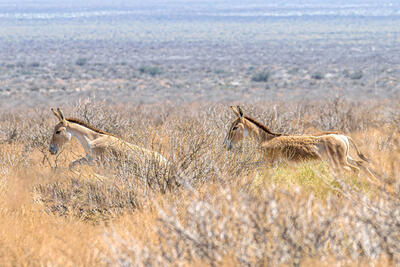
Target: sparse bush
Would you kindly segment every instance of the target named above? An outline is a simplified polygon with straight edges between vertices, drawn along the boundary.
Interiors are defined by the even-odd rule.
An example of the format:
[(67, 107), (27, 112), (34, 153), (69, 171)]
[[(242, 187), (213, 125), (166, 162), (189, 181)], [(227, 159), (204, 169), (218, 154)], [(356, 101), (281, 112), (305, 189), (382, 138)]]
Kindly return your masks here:
[(216, 74), (222, 74), (226, 73), (226, 71), (222, 69), (215, 69), (214, 72)]
[[(82, 176), (78, 178), (70, 178), (65, 181), (52, 183), (45, 185), (39, 185), (35, 187), (34, 192), (39, 197), (35, 200), (43, 204), (47, 212), (55, 213), (62, 216), (73, 216), (86, 221), (99, 222), (104, 221), (128, 211), (132, 212), (142, 204), (138, 199), (133, 181), (127, 180), (123, 183), (114, 181), (96, 181), (96, 176), (94, 175), (86, 177)], [(122, 189), (127, 186), (129, 189)]]
[(314, 73), (313, 73), (311, 77), (314, 79), (318, 80), (322, 80), (324, 78), (324, 74), (320, 72), (316, 72)]
[(14, 142), (21, 141), (22, 139), (21, 123), (22, 119), (20, 115), (21, 114), (4, 114), (4, 115), (0, 117), (1, 124), (0, 125), (0, 138), (0, 144), (4, 142), (6, 142), (10, 144)]
[(86, 64), (88, 60), (87, 58), (78, 58), (75, 62), (75, 64), (79, 66), (83, 66), (86, 65)]
[(160, 75), (162, 72), (162, 71), (159, 67), (155, 66), (143, 66), (139, 68), (139, 70), (141, 73), (148, 74), (152, 76)]
[(251, 80), (255, 82), (266, 82), (268, 81), (270, 77), (270, 73), (268, 72), (260, 72), (252, 76)]
[(354, 80), (358, 80), (362, 78), (363, 76), (363, 72), (361, 71), (356, 71), (352, 73), (349, 75), (350, 80), (351, 79)]
[(349, 78), (353, 80), (358, 80), (362, 78), (363, 76), (363, 72), (362, 70), (356, 71), (352, 71), (352, 72), (348, 70), (344, 70), (343, 73), (344, 77)]
[(28, 66), (33, 67), (35, 68), (40, 66), (40, 63), (38, 62), (33, 62)]

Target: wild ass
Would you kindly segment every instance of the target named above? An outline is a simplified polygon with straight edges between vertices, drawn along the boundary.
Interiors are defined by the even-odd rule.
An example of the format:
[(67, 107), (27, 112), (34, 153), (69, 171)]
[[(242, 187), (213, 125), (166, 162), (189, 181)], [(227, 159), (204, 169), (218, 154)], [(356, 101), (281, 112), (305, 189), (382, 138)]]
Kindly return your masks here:
[[(237, 117), (231, 125), (224, 141), (224, 144), (229, 150), (248, 135), (258, 143), (262, 150), (265, 160), (273, 162), (279, 159), (290, 161), (319, 160), (327, 160), (332, 164), (334, 168), (340, 171), (342, 169), (351, 170), (358, 173), (363, 162), (352, 159), (349, 155), (349, 148), (351, 143), (355, 147), (358, 156), (364, 161), (369, 161), (359, 150), (353, 140), (349, 137), (337, 132), (324, 132), (313, 135), (284, 135), (280, 133), (275, 133), (259, 122), (252, 118), (244, 115), (240, 107), (236, 107), (230, 106)], [(355, 162), (358, 166), (353, 165)]]
[(133, 156), (133, 159), (137, 162), (143, 162), (143, 160), (152, 160), (161, 165), (165, 166), (168, 162), (162, 155), (157, 152), (149, 150), (127, 142), (111, 134), (107, 133), (74, 118), (65, 118), (60, 109), (50, 108), (59, 121), (54, 128), (49, 150), (52, 155), (57, 154), (64, 144), (71, 140), (74, 136), (80, 143), (85, 151), (86, 156), (80, 159), (74, 161), (69, 165), (70, 169), (79, 164), (92, 164), (94, 160), (100, 159), (107, 155), (121, 156)]

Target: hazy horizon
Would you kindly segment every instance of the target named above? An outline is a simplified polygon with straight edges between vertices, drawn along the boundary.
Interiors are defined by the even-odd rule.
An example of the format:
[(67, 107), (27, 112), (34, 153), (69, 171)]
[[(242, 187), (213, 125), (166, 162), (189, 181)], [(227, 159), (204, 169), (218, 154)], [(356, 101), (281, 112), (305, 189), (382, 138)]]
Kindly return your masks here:
[[(115, 11), (113, 15), (128, 15), (143, 14), (156, 16), (161, 14), (173, 16), (171, 18), (184, 15), (193, 17), (204, 16), (216, 17), (220, 16), (235, 17), (263, 17), (334, 16), (355, 16), (378, 17), (400, 17), (400, 3), (388, 0), (381, 1), (381, 2), (360, 0), (340, 1), (300, 0), (293, 0), (276, 3), (276, 1), (264, 1), (254, 0), (248, 1), (244, 5), (242, 1), (233, 0), (231, 1), (215, 1), (205, 0), (201, 1), (175, 0), (154, 0), (143, 2), (134, 2), (122, 0), (110, 1), (85, 1), (85, 2), (74, 0), (66, 2), (57, 2), (46, 0), (33, 1), (23, 0), (11, 1), (0, 0), (0, 19), (18, 19), (75, 18), (71, 13), (82, 12), (86, 12), (86, 16), (108, 16), (108, 13), (99, 13), (99, 12), (109, 10)], [(46, 16), (41, 13), (63, 13), (58, 16)], [(90, 12), (97, 12), (96, 14), (90, 14)], [(32, 13), (40, 13), (36, 16)], [(120, 14), (114, 14), (118, 11)]]

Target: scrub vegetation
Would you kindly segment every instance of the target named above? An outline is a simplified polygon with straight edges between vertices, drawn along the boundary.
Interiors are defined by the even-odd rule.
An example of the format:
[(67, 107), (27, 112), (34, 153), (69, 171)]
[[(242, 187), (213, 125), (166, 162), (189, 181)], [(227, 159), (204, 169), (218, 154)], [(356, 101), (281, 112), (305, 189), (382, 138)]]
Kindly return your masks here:
[(365, 173), (361, 172), (358, 178), (350, 173), (335, 174), (325, 162), (307, 162), (296, 164), (281, 163), (268, 167), (260, 162), (260, 152), (250, 140), (229, 152), (221, 145), (234, 115), (228, 106), (210, 103), (196, 103), (177, 105), (110, 105), (100, 101), (83, 101), (61, 107), (65, 113), (138, 145), (160, 152), (171, 162), (179, 182), (167, 188), (163, 187), (163, 182), (169, 173), (156, 170), (150, 161), (140, 166), (114, 157), (93, 166), (82, 166), (70, 171), (67, 164), (84, 155), (78, 142), (74, 139), (56, 156), (52, 156), (47, 150), (54, 125), (58, 122), (49, 108), (25, 109), (0, 112), (0, 178), (1, 228), (0, 264), (4, 266), (13, 265), (132, 265), (136, 266), (165, 265), (251, 266), (288, 264), (293, 265), (367, 264), (392, 265), (400, 263), (400, 214), (399, 181), (400, 169), (397, 163), (400, 154), (399, 107), (396, 101), (350, 102), (340, 98), (324, 101), (306, 102), (271, 102), (255, 103), (244, 106), (246, 114), (250, 114), (275, 131), (297, 134), (318, 130), (340, 130), (351, 136), (363, 151), (372, 159), (371, 168), (385, 184), (385, 188), (378, 188), (369, 182)]

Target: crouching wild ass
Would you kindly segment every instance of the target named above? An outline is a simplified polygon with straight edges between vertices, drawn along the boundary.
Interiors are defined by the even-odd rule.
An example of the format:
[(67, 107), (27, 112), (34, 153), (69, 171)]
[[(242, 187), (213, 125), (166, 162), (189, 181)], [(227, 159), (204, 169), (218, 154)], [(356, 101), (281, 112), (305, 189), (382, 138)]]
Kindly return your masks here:
[[(265, 160), (271, 163), (278, 160), (296, 161), (315, 160), (326, 160), (330, 162), (336, 170), (340, 171), (343, 169), (350, 170), (358, 174), (360, 167), (364, 168), (377, 182), (377, 178), (370, 172), (368, 168), (361, 165), (369, 160), (361, 153), (351, 137), (346, 136), (337, 132), (324, 132), (314, 135), (286, 135), (279, 133), (275, 133), (259, 122), (252, 118), (244, 115), (240, 107), (235, 107), (231, 106), (232, 110), (238, 117), (233, 121), (225, 138), (224, 145), (229, 149), (244, 139), (244, 137), (249, 136), (254, 140), (259, 143)], [(355, 160), (350, 157), (349, 152), (350, 143), (354, 146), (361, 160)], [(381, 185), (379, 179), (377, 184)]]
[(65, 143), (69, 142), (73, 136), (79, 141), (85, 151), (86, 156), (80, 159), (74, 161), (69, 165), (70, 169), (79, 164), (92, 164), (94, 159), (95, 160), (103, 159), (109, 153), (115, 157), (124, 156), (132, 157), (137, 163), (142, 162), (145, 160), (151, 160), (157, 163), (161, 166), (166, 166), (168, 162), (162, 155), (154, 151), (149, 150), (127, 142), (117, 137), (96, 128), (74, 118), (65, 118), (63, 114), (59, 108), (56, 110), (52, 108), (52, 111), (59, 121), (54, 128), (49, 150), (52, 155), (57, 154)]

